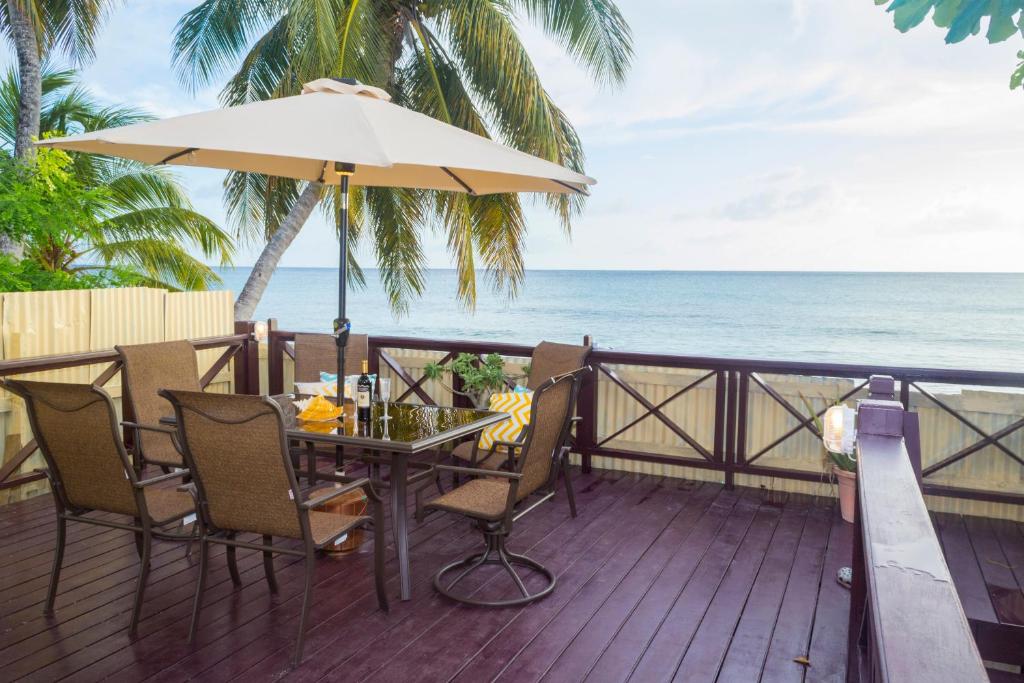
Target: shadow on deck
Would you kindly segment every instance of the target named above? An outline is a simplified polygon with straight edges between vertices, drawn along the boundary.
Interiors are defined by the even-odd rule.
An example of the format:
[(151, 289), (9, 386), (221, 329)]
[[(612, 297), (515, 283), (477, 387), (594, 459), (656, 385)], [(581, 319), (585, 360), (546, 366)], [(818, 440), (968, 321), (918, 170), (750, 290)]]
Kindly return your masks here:
[[(197, 570), (179, 545), (159, 541), (137, 640), (129, 641), (126, 631), (137, 568), (135, 548), (128, 532), (71, 524), (55, 618), (41, 615), (55, 535), (49, 497), (8, 506), (0, 520), (0, 656), (4, 679), (144, 680), (314, 679), (402, 681), (483, 680), (661, 680), (674, 676), (681, 680), (844, 680), (849, 596), (834, 580), (836, 568), (849, 562), (853, 528), (841, 521), (831, 500), (790, 495), (779, 505), (752, 489), (725, 490), (720, 485), (602, 471), (576, 475), (580, 516), (571, 520), (563, 495), (517, 522), (510, 546), (547, 564), (558, 573), (558, 587), (548, 599), (523, 608), (485, 609), (454, 605), (434, 593), (429, 580), (440, 564), (468, 553), (480, 540), (462, 519), (438, 515), (412, 527), (413, 600), (399, 602), (394, 561), (388, 563), (392, 613), (378, 612), (373, 594), (369, 543), (358, 553), (320, 560), (303, 666), (288, 670), (302, 585), (300, 565), (285, 557), (276, 558), (281, 593), (274, 597), (266, 590), (259, 553), (239, 551), (243, 586), (232, 590), (221, 547), (215, 549), (197, 644), (190, 646), (185, 641)], [(478, 595), (496, 597), (510, 586), (504, 576), (480, 584)]]

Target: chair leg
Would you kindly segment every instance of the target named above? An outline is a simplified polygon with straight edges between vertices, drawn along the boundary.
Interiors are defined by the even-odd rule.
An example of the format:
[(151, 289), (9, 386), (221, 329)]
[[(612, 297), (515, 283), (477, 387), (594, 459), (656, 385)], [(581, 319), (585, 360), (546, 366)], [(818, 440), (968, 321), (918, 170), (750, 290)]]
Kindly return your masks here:
[[(241, 585), (241, 581), (237, 566), (236, 549), (234, 545), (226, 545), (226, 555), (229, 572), (233, 585), (237, 587)], [(235, 537), (235, 534), (230, 534), (227, 538), (232, 541)]]
[[(142, 558), (144, 545), (144, 534), (140, 531), (134, 532), (134, 537), (137, 553), (140, 558)], [(133, 518), (133, 523), (137, 526), (141, 526), (141, 518)]]
[(129, 635), (134, 637), (136, 633), (141, 611), (144, 594), (147, 581), (150, 570), (150, 563), (152, 536), (148, 533), (143, 533), (143, 547), (142, 554), (140, 559), (141, 565), (135, 596), (135, 601), (133, 607), (133, 611), (129, 628)]
[(305, 560), (305, 585), (302, 609), (299, 621), (299, 631), (293, 658), (293, 666), (298, 667), (301, 661), (304, 643), (304, 637), (311, 601), (314, 577), (315, 561), (315, 555), (312, 547), (308, 547)]
[(203, 594), (206, 582), (208, 563), (209, 545), (205, 538), (200, 538), (200, 562), (196, 593), (194, 597), (194, 603), (188, 638), (189, 645), (194, 641), (197, 630)]
[(571, 515), (574, 519), (577, 515), (577, 511), (575, 498), (570, 475), (571, 469), (569, 464), (568, 453), (562, 456), (562, 474), (566, 491), (567, 498), (569, 503)]
[(58, 513), (57, 522), (57, 532), (55, 552), (47, 598), (44, 609), (44, 615), (52, 615), (54, 610), (54, 604), (60, 576), (66, 541), (66, 519)]
[[(269, 550), (263, 550), (263, 562), (266, 578), (270, 591), (275, 594), (279, 591), (274, 572), (273, 561), (273, 552)], [(268, 535), (263, 535), (263, 541), (264, 545), (271, 545), (272, 541), (272, 537)]]
[(375, 502), (373, 506), (374, 544), (374, 568), (375, 584), (379, 606), (383, 612), (389, 612), (389, 606), (386, 591), (384, 570), (386, 545), (384, 541), (384, 519), (383, 507), (380, 502)]

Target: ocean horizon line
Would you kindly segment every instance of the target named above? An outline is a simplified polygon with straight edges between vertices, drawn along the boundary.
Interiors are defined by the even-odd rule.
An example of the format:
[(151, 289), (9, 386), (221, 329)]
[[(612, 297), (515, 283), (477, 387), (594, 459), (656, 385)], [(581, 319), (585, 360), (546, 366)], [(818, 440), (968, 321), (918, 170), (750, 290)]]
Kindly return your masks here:
[[(1018, 271), (950, 271), (912, 270), (908, 271), (886, 270), (794, 270), (744, 269), (737, 270), (725, 269), (646, 269), (624, 268), (525, 268), (524, 273), (608, 273), (669, 274), (786, 275), (901, 275), (997, 275), (1018, 276), (1024, 274), (1024, 270)], [(300, 270), (337, 271), (337, 266), (278, 266), (275, 271), (295, 271)], [(251, 270), (253, 265), (233, 265), (229, 266), (213, 266), (214, 271), (228, 271)], [(456, 273), (456, 268), (431, 268), (423, 269), (428, 272)], [(380, 272), (378, 267), (364, 267), (363, 272)], [(486, 275), (487, 271), (481, 268), (478, 273)]]

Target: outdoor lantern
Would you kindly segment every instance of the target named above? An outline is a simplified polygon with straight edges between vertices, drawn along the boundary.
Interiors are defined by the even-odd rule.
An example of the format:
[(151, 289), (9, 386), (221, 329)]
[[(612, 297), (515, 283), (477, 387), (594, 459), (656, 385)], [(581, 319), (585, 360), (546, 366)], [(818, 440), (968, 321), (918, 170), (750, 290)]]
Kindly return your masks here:
[(855, 424), (856, 410), (841, 404), (828, 408), (824, 415), (822, 440), (826, 448), (831, 452), (837, 453), (850, 454), (854, 452), (856, 437), (856, 429)]
[(262, 342), (266, 340), (268, 336), (268, 324), (264, 321), (256, 321), (253, 326), (253, 337), (258, 342)]

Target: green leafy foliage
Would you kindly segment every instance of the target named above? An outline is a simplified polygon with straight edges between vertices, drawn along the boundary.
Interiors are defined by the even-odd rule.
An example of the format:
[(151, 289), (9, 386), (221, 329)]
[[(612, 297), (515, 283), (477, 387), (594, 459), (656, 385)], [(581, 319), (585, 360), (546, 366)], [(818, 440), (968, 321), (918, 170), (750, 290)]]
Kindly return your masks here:
[[(37, 277), (26, 267), (23, 279), (11, 282), (30, 282), (44, 288), (70, 288), (74, 279), (100, 285), (143, 284), (171, 289), (204, 289), (220, 279), (202, 259), (215, 259), (227, 265), (233, 252), (233, 239), (209, 219), (194, 210), (177, 178), (166, 169), (121, 159), (40, 149), (32, 162), (15, 161), (10, 153), (15, 135), (20, 92), (16, 74), (10, 69), (0, 81), (0, 232), (14, 237), (25, 246), (25, 256), (46, 271), (70, 276)], [(45, 136), (115, 127), (152, 119), (136, 108), (104, 105), (78, 84), (75, 71), (45, 68), (42, 75), (43, 87), (41, 125)]]
[[(549, 95), (522, 41), (522, 22), (534, 23), (601, 86), (622, 85), (633, 59), (632, 35), (613, 0), (287, 0), (204, 0), (180, 19), (174, 37), (174, 63), (181, 82), (191, 89), (207, 86), (226, 73), (229, 79), (220, 94), (224, 104), (233, 105), (297, 94), (304, 82), (324, 77), (350, 77), (387, 90), (398, 104), (576, 170), (583, 171), (583, 147), (571, 123)], [(493, 290), (511, 297), (519, 291), (524, 275), (523, 256), (526, 228), (523, 207), (517, 194), (480, 197), (386, 188), (354, 188), (350, 254), (361, 236), (371, 241), (384, 286), (394, 311), (401, 314), (423, 289), (426, 257), (421, 247), (421, 232), (431, 228), (446, 236), (448, 249), (458, 274), (458, 298), (471, 307), (477, 298), (476, 269), (486, 269)], [(225, 184), (225, 200), (237, 237), (263, 240), (276, 231), (299, 194), (297, 182), (255, 174), (230, 173)], [(545, 200), (567, 234), (583, 205), (580, 196), (552, 195)], [(325, 203), (334, 202), (333, 193), (325, 192)]]
[[(507, 382), (518, 378), (506, 375), (504, 359), (498, 353), (492, 353), (482, 357), (468, 353), (460, 353), (449, 364), (429, 363), (424, 368), (424, 375), (430, 380), (442, 380), (448, 373), (460, 378), (462, 390), (458, 391), (448, 387), (454, 393), (469, 397), (477, 407), (486, 408), (490, 393), (506, 389)], [(527, 366), (525, 372), (529, 371)]]
[[(886, 11), (892, 13), (895, 27), (902, 32), (906, 32), (919, 25), (931, 14), (935, 26), (946, 29), (945, 42), (951, 44), (961, 42), (969, 36), (980, 34), (984, 22), (987, 27), (985, 37), (989, 43), (1003, 42), (1018, 33), (1024, 34), (1024, 0), (875, 0), (875, 5), (887, 5)], [(1010, 83), (1011, 89), (1019, 88), (1024, 78), (1024, 63), (1013, 72)]]
[(129, 270), (120, 268), (110, 268), (98, 273), (73, 273), (46, 269), (39, 263), (31, 259), (16, 260), (10, 256), (0, 255), (0, 292), (19, 292), (84, 289), (137, 286), (146, 284), (145, 280)]

